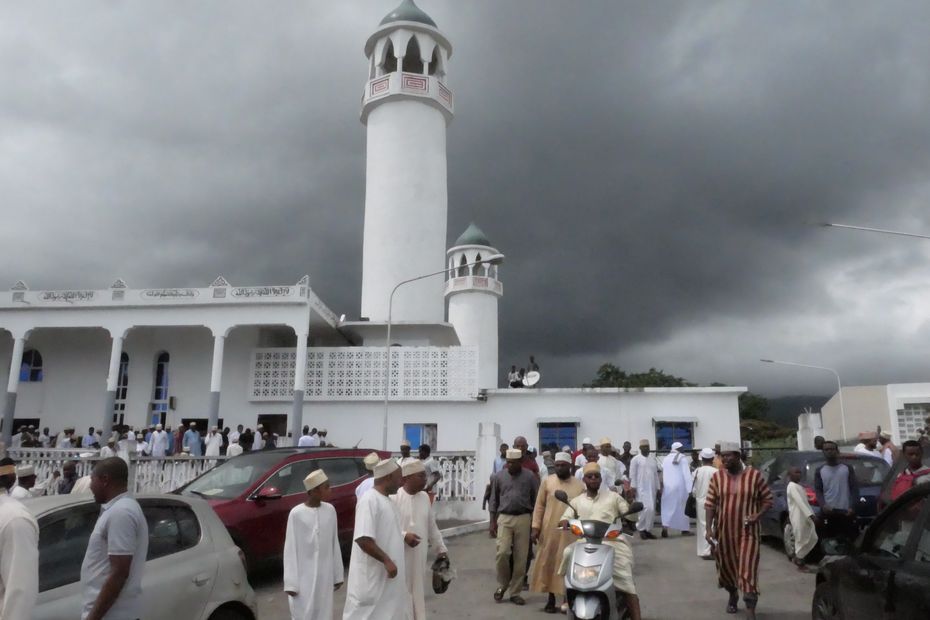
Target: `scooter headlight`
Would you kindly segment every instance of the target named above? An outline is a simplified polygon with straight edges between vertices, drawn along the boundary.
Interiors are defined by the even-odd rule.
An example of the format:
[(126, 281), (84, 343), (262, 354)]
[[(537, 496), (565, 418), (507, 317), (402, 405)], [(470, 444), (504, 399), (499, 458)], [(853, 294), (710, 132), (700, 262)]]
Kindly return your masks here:
[(576, 563), (573, 567), (572, 577), (574, 581), (580, 585), (583, 584), (592, 583), (596, 582), (601, 571), (602, 565), (584, 566)]

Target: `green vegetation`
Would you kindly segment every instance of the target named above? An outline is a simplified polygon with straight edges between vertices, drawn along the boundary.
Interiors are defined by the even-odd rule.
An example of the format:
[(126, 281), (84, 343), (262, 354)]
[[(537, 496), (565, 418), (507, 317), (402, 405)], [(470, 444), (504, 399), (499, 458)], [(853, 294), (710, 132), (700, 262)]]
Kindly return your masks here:
[[(752, 441), (754, 446), (758, 445), (772, 448), (781, 447), (796, 446), (796, 430), (779, 424), (776, 420), (770, 419), (771, 404), (766, 397), (750, 392), (739, 395), (739, 412), (742, 439)], [(583, 387), (607, 387), (630, 388), (663, 387), (692, 387), (698, 385), (683, 378), (666, 373), (660, 369), (651, 368), (647, 371), (629, 373), (610, 363), (605, 363), (600, 366), (594, 379)], [(721, 383), (712, 383), (711, 386), (725, 386)]]

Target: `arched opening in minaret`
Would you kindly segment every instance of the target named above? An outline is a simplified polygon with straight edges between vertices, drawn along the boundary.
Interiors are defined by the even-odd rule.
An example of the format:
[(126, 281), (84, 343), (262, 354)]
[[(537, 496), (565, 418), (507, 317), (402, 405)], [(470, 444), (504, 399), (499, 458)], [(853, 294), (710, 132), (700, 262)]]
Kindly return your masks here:
[(393, 41), (388, 41), (385, 52), (383, 68), (385, 74), (392, 73), (397, 71), (397, 60), (394, 53)]
[(458, 277), (466, 277), (468, 274), (468, 267), (466, 266), (468, 263), (466, 256), (463, 254), (460, 261), (460, 266), (458, 270)]
[(402, 67), (404, 72), (422, 74), (424, 67), (421, 57), (419, 43), (414, 35), (409, 41), (407, 47), (406, 52), (403, 58), (403, 63)]
[(428, 75), (435, 75), (439, 68), (439, 63), (440, 63), (438, 47), (433, 50), (432, 58), (429, 64), (428, 69)]
[(475, 258), (475, 263), (472, 268), (472, 274), (477, 276), (482, 274), (479, 273), (483, 266), (480, 261), (483, 260), (479, 252)]

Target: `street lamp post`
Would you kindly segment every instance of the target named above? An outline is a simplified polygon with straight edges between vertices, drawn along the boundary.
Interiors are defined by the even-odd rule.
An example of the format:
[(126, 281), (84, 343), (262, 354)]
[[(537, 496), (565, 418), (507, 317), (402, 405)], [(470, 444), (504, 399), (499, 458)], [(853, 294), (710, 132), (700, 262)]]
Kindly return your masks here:
[(768, 359), (760, 359), (761, 362), (822, 370), (832, 373), (835, 377), (837, 382), (841, 417), (841, 424), (843, 440), (847, 441), (847, 435), (845, 411), (840, 377), (837, 371), (831, 368), (820, 366), (799, 363), (793, 362)]
[[(386, 331), (384, 378), (384, 397), (382, 443), (382, 450), (387, 450), (388, 419), (388, 414), (390, 395), (390, 366), (392, 357), (391, 350), (392, 311), (394, 295), (401, 286), (430, 277), (447, 273), (451, 268), (425, 274), (399, 282), (393, 287), (389, 299), (389, 306)], [(483, 259), (462, 265), (456, 265), (455, 268), (470, 267), (480, 264), (500, 265), (506, 257), (502, 254), (498, 253)]]

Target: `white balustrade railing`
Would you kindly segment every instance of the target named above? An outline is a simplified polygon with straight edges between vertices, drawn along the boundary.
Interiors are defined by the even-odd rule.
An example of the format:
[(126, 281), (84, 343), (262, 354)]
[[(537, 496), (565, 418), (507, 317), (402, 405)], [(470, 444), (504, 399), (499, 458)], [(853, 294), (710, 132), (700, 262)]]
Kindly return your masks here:
[[(476, 495), (475, 487), (476, 461), (475, 452), (436, 452), (431, 455), (438, 462), (441, 479), (434, 488), (436, 495), (436, 501), (480, 501), (481, 497)], [(400, 457), (400, 453), (395, 453), (394, 457)]]
[[(160, 458), (132, 456), (129, 465), (129, 487), (136, 493), (150, 493), (169, 492), (174, 490), (224, 461), (227, 457), (187, 457), (183, 456)], [(7, 450), (7, 454), (21, 465), (31, 465), (35, 468), (37, 483), (47, 483), (47, 495), (57, 494), (58, 482), (60, 478), (53, 480), (54, 471), (61, 472), (65, 463), (72, 460), (75, 464), (77, 476), (81, 477), (90, 474), (96, 462), (100, 460), (99, 454), (90, 452), (86, 449), (56, 449), (23, 448)]]
[[(174, 490), (224, 461), (227, 457), (174, 457), (158, 458), (133, 456), (129, 462), (130, 488), (136, 493), (148, 493), (169, 492)], [(481, 496), (476, 489), (476, 457), (474, 452), (438, 452), (431, 455), (438, 462), (441, 478), (434, 489), (438, 502), (481, 502)], [(48, 482), (48, 494), (57, 494), (57, 480), (51, 480), (55, 471), (61, 472), (66, 461), (74, 461), (78, 477), (89, 475), (95, 463), (101, 459), (98, 454), (89, 455), (88, 449), (60, 449), (21, 448), (7, 450), (8, 455), (22, 465), (32, 465), (35, 469), (38, 482)]]

